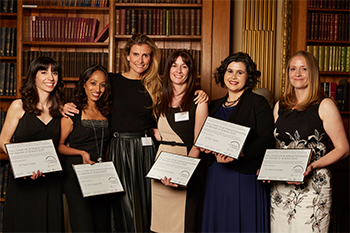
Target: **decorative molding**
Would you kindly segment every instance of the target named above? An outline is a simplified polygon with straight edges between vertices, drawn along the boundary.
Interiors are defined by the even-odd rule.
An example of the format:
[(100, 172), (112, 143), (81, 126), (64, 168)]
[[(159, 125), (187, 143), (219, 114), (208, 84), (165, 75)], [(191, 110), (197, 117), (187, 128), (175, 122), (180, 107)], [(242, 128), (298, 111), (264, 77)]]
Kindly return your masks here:
[(291, 0), (283, 0), (282, 13), (282, 33), (281, 54), (281, 61), (280, 78), (281, 76), (280, 85), (280, 95), (283, 95), (285, 90), (285, 81), (286, 75), (285, 68), (289, 59), (290, 49), (290, 42), (291, 22)]

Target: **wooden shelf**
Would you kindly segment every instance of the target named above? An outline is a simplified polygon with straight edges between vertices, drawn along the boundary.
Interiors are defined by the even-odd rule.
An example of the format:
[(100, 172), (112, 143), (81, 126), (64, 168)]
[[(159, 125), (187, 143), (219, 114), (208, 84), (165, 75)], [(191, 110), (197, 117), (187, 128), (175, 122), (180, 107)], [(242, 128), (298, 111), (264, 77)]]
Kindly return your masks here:
[(310, 8), (309, 6), (308, 11), (319, 12), (324, 12), (331, 13), (329, 12), (337, 13), (335, 12), (344, 13), (350, 12), (350, 9), (337, 9), (321, 8)]
[(17, 59), (17, 57), (15, 56), (0, 56), (0, 60), (9, 60), (16, 61)]
[(350, 45), (350, 41), (338, 41), (322, 40), (307, 40), (307, 44), (310, 45), (315, 45), (319, 44), (326, 45), (344, 45), (348, 46)]
[(23, 10), (42, 10), (48, 12), (56, 12), (54, 13), (65, 11), (78, 11), (91, 12), (96, 13), (103, 12), (107, 14), (109, 11), (109, 7), (78, 7), (60, 6), (46, 6), (28, 5), (23, 5)]
[[(202, 37), (201, 36), (185, 35), (148, 35), (148, 37), (152, 38), (153, 40), (157, 40), (174, 41), (184, 40), (189, 41), (200, 41)], [(129, 38), (133, 35), (115, 35), (115, 38), (118, 39), (131, 39)]]
[(150, 8), (189, 8), (201, 8), (202, 6), (202, 4), (197, 4), (173, 3), (116, 3), (115, 5), (116, 7), (133, 8), (140, 7), (145, 8), (149, 7)]
[(50, 47), (54, 46), (55, 47), (92, 47), (96, 48), (101, 47), (99, 48), (108, 47), (108, 43), (106, 42), (54, 42), (36, 41), (26, 41), (22, 42), (23, 45), (40, 46), (45, 46)]
[(348, 76), (346, 77), (350, 78), (350, 72), (341, 72), (325, 71), (320, 71), (320, 75), (331, 76)]

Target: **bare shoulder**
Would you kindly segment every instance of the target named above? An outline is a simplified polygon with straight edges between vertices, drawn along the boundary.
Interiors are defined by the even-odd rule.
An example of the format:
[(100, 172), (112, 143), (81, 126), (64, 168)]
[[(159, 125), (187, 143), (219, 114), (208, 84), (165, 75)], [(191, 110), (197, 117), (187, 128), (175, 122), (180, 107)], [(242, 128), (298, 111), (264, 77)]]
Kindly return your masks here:
[(274, 117), (275, 121), (275, 123), (278, 117), (279, 105), (279, 101), (277, 101), (274, 107), (273, 112)]
[(11, 104), (8, 109), (8, 113), (11, 113), (16, 115), (19, 114), (17, 115), (22, 115), (24, 114), (23, 103), (21, 99), (17, 99), (15, 100), (11, 103)]
[(332, 115), (332, 116), (340, 114), (336, 104), (334, 100), (330, 98), (326, 98), (322, 100), (319, 107), (319, 114), (321, 119), (323, 119), (328, 116)]

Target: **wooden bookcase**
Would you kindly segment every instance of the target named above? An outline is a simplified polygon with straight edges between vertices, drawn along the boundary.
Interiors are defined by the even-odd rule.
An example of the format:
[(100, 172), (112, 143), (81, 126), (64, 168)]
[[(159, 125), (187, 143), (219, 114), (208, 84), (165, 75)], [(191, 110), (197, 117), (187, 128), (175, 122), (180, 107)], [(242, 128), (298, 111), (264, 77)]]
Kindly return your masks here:
[[(230, 26), (231, 20), (230, 15), (231, 9), (231, 5), (230, 1), (201, 0), (199, 3), (148, 3), (118, 3), (114, 0), (108, 0), (108, 7), (102, 7), (47, 6), (34, 6), (23, 5), (24, 0), (17, 0), (17, 13), (0, 13), (0, 26), (9, 26), (17, 28), (17, 57), (0, 57), (1, 62), (17, 62), (17, 96), (0, 96), (0, 111), (6, 111), (13, 100), (21, 97), (19, 91), (25, 78), (24, 67), (28, 62), (25, 55), (29, 52), (56, 52), (63, 53), (84, 52), (107, 53), (108, 67), (108, 72), (115, 72), (116, 62), (116, 50), (122, 48), (131, 35), (116, 35), (115, 25), (116, 9), (130, 9), (134, 8), (143, 9), (201, 9), (201, 35), (149, 35), (155, 42), (160, 49), (189, 49), (200, 50), (200, 76), (201, 86), (212, 98), (220, 96), (222, 89), (212, 84), (212, 72), (229, 53), (230, 49)], [(30, 16), (42, 16), (95, 18), (99, 20), (97, 36), (108, 23), (109, 25), (108, 38), (103, 42), (72, 42), (32, 41), (28, 40), (28, 27), (26, 19)], [(67, 67), (63, 67), (63, 79), (66, 87), (73, 87), (78, 79), (78, 75), (72, 76), (65, 74)], [(7, 156), (4, 152), (0, 151), (0, 160), (8, 160)], [(68, 69), (75, 69), (75, 67), (71, 67)]]
[[(350, 41), (330, 40), (316, 40), (308, 39), (308, 33), (310, 33), (307, 23), (308, 21), (308, 13), (319, 13), (350, 14), (350, 9), (322, 8), (315, 6), (311, 7), (310, 3), (306, 0), (300, 0), (296, 1), (291, 1), (291, 26), (290, 55), (291, 55), (300, 50), (307, 50), (307, 46), (313, 45), (326, 46), (350, 46)], [(349, 212), (347, 208), (344, 209), (344, 206), (349, 206), (349, 179), (350, 175), (349, 166), (349, 157), (342, 161), (331, 166), (330, 167), (332, 173), (333, 189), (333, 199), (330, 232), (349, 232)], [(338, 83), (340, 79), (347, 79), (350, 83), (350, 72), (321, 71), (320, 76), (321, 82), (334, 82)], [(350, 111), (342, 111), (341, 114), (347, 135), (349, 140), (350, 124), (349, 126), (350, 116)], [(345, 1), (328, 1), (331, 2), (347, 2)], [(316, 3), (318, 1), (312, 1)], [(331, 150), (332, 145), (330, 145)]]

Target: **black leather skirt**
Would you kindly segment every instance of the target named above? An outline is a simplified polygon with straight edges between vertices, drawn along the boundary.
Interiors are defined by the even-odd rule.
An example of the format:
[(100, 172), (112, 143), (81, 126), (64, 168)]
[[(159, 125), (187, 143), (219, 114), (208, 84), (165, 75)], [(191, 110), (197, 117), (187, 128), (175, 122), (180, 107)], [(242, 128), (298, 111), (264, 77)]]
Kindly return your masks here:
[(147, 174), (154, 162), (156, 153), (156, 147), (153, 141), (151, 146), (142, 146), (141, 137), (145, 136), (144, 132), (121, 133), (115, 132), (112, 137), (109, 149), (108, 160), (113, 161), (114, 163), (121, 182), (125, 191), (121, 193), (113, 194), (112, 201), (112, 232), (150, 232), (151, 206), (151, 179), (145, 178)]

